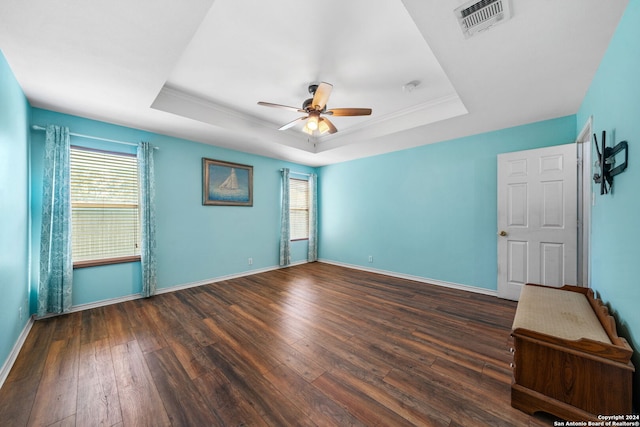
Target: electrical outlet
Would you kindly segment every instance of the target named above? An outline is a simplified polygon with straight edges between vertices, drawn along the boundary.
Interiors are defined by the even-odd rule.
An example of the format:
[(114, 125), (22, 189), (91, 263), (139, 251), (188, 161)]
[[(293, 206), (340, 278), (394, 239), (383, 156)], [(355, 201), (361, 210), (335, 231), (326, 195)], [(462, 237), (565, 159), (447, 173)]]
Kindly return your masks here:
[(373, 257), (370, 255), (369, 254), (368, 261), (370, 263), (374, 262), (373, 261)]
[(248, 258), (248, 265), (252, 265), (253, 263), (253, 258), (249, 257), (251, 258)]
[(23, 307), (20, 307), (19, 310), (19, 320), (23, 320)]

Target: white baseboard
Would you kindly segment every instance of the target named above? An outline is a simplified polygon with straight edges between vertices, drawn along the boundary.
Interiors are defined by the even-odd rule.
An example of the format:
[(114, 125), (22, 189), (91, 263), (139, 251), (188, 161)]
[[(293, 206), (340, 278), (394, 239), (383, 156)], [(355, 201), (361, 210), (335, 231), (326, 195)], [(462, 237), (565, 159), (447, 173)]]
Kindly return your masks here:
[(274, 266), (253, 270), (243, 272), (199, 281), (190, 283), (183, 284), (165, 288), (157, 289), (156, 294), (170, 293), (178, 290), (191, 288), (233, 279), (276, 270), (297, 265), (306, 264), (306, 260), (296, 262), (284, 267), (278, 266)]
[(276, 270), (284, 267), (277, 266), (273, 266), (260, 269), (252, 270), (234, 274), (198, 281), (159, 289), (157, 289), (156, 294), (168, 293), (184, 289), (201, 286), (222, 281), (229, 280), (237, 278), (244, 277), (256, 274)]
[[(69, 311), (69, 313), (77, 312), (105, 306), (124, 302), (142, 298), (142, 294), (134, 294), (126, 296), (103, 300), (90, 303), (76, 305), (72, 307)], [(57, 316), (58, 314), (45, 315), (47, 316), (40, 317), (37, 319), (49, 317)]]
[[(497, 291), (471, 286), (416, 276), (384, 270), (362, 267), (362, 266), (338, 262), (326, 259), (319, 259), (318, 262), (335, 265), (347, 268), (370, 272), (414, 281), (424, 283), (476, 293), (493, 296), (497, 296)], [(293, 263), (285, 267), (275, 266), (238, 273), (164, 288), (159, 288), (155, 294), (162, 294), (205, 285), (232, 279), (299, 265), (307, 263), (305, 260)], [(32, 316), (25, 326), (14, 346), (9, 356), (0, 371), (0, 388), (3, 385), (30, 331), (36, 316)], [(73, 306), (69, 312), (76, 312), (123, 302), (142, 298), (142, 294), (134, 294), (121, 297)], [(48, 315), (39, 318), (51, 317), (56, 315)]]
[(325, 263), (353, 269), (375, 273), (393, 277), (405, 279), (428, 284), (470, 292), (492, 296), (497, 296), (497, 291), (478, 287), (460, 284), (406, 274), (385, 270), (369, 268), (357, 265), (343, 263), (325, 259), (320, 259), (317, 261)]
[[(156, 295), (174, 292), (179, 290), (191, 288), (233, 279), (271, 271), (286, 267), (274, 266), (264, 268), (246, 271), (239, 273), (212, 278), (194, 282), (167, 287), (156, 289)], [(75, 305), (68, 312), (76, 312), (124, 302), (143, 298), (142, 294), (132, 294), (126, 296), (98, 301), (90, 303)], [(304, 260), (293, 263), (287, 267), (308, 263)], [(52, 314), (36, 318), (39, 319), (56, 316), (59, 314)]]
[(22, 347), (32, 327), (34, 322), (34, 318), (30, 317), (18, 338), (14, 346), (7, 359), (2, 367), (0, 371), (0, 388), (2, 387), (8, 376), (10, 371), (13, 366)]
[[(347, 268), (365, 271), (429, 284), (471, 292), (493, 296), (497, 296), (497, 291), (466, 285), (432, 279), (384, 270), (370, 268), (324, 259), (318, 259), (319, 262), (341, 266)], [(169, 293), (184, 289), (192, 288), (223, 281), (290, 267), (305, 264), (309, 261), (301, 260), (284, 267), (278, 266), (274, 266), (237, 273), (168, 287), (157, 289), (156, 294), (160, 294)], [(76, 312), (128, 301), (143, 298), (142, 294), (133, 294), (126, 296), (73, 306), (69, 312)], [(37, 318), (44, 318), (54, 316), (56, 314)]]
[[(14, 346), (9, 356), (0, 371), (0, 386), (1, 388), (8, 375), (28, 335), (35, 320), (57, 316), (60, 314), (49, 314), (41, 317), (34, 315), (30, 317)], [(286, 267), (274, 266), (265, 268), (247, 271), (235, 274), (217, 277), (200, 281), (189, 283), (158, 289), (156, 294), (162, 294), (223, 281), (275, 270)], [(66, 313), (72, 313), (110, 305), (143, 298), (142, 294), (134, 294), (126, 296), (98, 301), (90, 303), (75, 305)], [(304, 260), (298, 262), (292, 263), (288, 267), (308, 263)]]

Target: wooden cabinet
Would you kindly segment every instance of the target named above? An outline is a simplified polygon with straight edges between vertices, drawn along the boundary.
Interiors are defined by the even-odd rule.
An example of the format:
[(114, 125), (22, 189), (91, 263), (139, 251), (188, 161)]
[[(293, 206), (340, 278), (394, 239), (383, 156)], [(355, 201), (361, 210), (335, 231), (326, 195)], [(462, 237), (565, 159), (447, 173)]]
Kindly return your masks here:
[(567, 420), (598, 420), (598, 415), (632, 414), (632, 379), (634, 368), (630, 361), (633, 351), (624, 338), (618, 337), (614, 320), (600, 300), (594, 298), (592, 290), (573, 286), (553, 288), (530, 284), (524, 286), (515, 316), (512, 334), (514, 341), (514, 377), (511, 390), (511, 406), (530, 414), (543, 411)]

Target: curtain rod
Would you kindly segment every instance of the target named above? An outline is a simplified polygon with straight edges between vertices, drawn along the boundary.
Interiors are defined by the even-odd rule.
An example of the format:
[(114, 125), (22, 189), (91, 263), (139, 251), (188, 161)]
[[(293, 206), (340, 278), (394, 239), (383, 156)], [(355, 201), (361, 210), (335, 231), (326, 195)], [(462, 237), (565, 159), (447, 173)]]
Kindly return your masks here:
[[(83, 134), (76, 133), (72, 132), (69, 132), (69, 135), (72, 136), (95, 140), (120, 144), (132, 146), (138, 146), (138, 144), (136, 143), (118, 140), (111, 139), (100, 137)], [(32, 128), (33, 130), (44, 131), (47, 129), (42, 126), (37, 125), (33, 125)], [(157, 147), (153, 147), (155, 150), (160, 149)]]
[[(292, 171), (290, 169), (290, 174), (294, 174), (304, 176), (311, 176), (311, 174), (307, 173)], [(281, 173), (283, 170), (284, 169), (280, 169)]]

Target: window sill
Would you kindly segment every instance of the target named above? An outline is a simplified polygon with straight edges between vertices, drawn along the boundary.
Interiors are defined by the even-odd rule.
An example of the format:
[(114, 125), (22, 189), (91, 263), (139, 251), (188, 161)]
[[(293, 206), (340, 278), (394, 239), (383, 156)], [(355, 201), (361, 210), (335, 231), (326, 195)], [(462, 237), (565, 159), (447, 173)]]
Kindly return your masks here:
[(310, 240), (307, 238), (300, 238), (298, 239), (293, 239), (289, 240), (292, 242), (299, 241)]
[(75, 269), (90, 267), (106, 265), (125, 263), (136, 262), (140, 261), (142, 257), (138, 256), (131, 256), (105, 259), (93, 260), (74, 262), (73, 267)]

